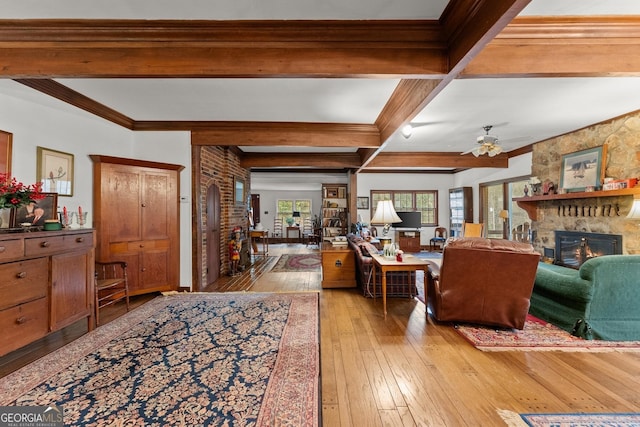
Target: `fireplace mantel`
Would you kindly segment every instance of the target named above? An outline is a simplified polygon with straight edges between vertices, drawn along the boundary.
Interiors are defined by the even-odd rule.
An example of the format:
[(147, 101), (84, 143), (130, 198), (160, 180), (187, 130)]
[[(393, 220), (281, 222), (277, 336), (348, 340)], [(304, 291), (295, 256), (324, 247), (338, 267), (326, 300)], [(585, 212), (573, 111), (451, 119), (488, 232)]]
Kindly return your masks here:
[(544, 195), (513, 198), (512, 200), (516, 202), (520, 208), (526, 211), (531, 220), (536, 221), (537, 219), (537, 208), (539, 202), (561, 200), (568, 200), (590, 198), (597, 198), (640, 195), (640, 187), (638, 186), (632, 188), (613, 190), (585, 192), (573, 192), (562, 194)]

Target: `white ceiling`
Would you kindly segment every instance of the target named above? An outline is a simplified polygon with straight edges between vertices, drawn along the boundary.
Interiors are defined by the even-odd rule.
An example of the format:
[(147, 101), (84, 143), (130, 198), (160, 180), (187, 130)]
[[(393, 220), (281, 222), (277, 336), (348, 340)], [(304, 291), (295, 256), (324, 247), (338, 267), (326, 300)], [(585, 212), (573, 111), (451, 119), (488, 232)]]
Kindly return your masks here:
[[(385, 149), (389, 151), (465, 151), (474, 147), (476, 137), (483, 133), (482, 125), (496, 125), (491, 133), (499, 137), (507, 151), (629, 112), (640, 109), (640, 97), (632, 95), (640, 93), (640, 78), (613, 77), (605, 78), (472, 79), (454, 81), (412, 121), (426, 123), (408, 140), (397, 134), (392, 137)], [(61, 83), (136, 120), (290, 121), (348, 123), (373, 123), (398, 82), (394, 79), (281, 79), (58, 79)], [(46, 2), (39, 0), (0, 0), (1, 19), (71, 18), (122, 19), (198, 19), (225, 20), (248, 19), (438, 19), (448, 0), (269, 0), (181, 0), (113, 0), (109, 1), (65, 0)], [(521, 15), (640, 15), (640, 0), (533, 0)], [(289, 146), (286, 151), (311, 152), (324, 150)], [(246, 151), (275, 151), (271, 148), (241, 147)], [(330, 151), (353, 151), (334, 149)]]

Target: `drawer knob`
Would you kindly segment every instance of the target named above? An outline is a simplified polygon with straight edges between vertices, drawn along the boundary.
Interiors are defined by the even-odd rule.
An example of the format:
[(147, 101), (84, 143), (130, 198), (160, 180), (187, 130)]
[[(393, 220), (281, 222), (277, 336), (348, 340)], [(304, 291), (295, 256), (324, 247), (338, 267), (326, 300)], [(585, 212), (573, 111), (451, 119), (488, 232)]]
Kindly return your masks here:
[(140, 248), (144, 248), (144, 244), (140, 244), (139, 246)]
[(84, 237), (77, 237), (76, 240), (77, 243), (81, 243), (84, 242)]
[(342, 261), (340, 260), (336, 260), (335, 263), (335, 267), (339, 267), (338, 268), (342, 267)]
[(141, 268), (141, 271), (144, 272), (146, 271), (146, 268)]
[(2, 253), (6, 251), (6, 247), (4, 246), (0, 246), (0, 253)]
[(27, 318), (23, 316), (22, 316), (18, 318), (17, 317), (16, 322), (18, 324), (24, 324), (27, 320)]
[(48, 241), (45, 241), (41, 242), (40, 246), (44, 248), (46, 248), (50, 246), (50, 243)]
[(17, 278), (22, 279), (26, 277), (27, 276), (27, 272), (23, 271), (21, 272), (19, 272), (16, 276)]

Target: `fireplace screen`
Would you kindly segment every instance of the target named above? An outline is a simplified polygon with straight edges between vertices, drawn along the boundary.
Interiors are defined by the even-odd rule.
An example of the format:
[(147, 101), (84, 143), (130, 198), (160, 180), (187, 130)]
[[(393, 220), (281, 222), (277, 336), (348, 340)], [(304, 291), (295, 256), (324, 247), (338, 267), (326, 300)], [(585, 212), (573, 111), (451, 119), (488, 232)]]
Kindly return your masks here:
[(622, 235), (580, 232), (581, 231), (555, 231), (555, 236), (556, 248), (555, 252), (557, 264), (569, 267), (578, 268), (586, 261), (591, 258), (604, 255), (609, 255), (622, 254)]

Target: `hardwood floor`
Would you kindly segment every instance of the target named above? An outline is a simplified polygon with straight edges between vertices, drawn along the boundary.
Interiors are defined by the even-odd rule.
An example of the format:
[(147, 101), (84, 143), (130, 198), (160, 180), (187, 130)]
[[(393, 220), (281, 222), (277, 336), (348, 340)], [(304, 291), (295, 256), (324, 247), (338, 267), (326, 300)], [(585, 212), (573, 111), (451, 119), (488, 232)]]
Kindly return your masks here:
[[(382, 300), (365, 299), (356, 289), (321, 290), (321, 273), (268, 273), (279, 254), (318, 251), (301, 245), (274, 245), (269, 249), (272, 257), (262, 261), (247, 279), (225, 277), (206, 290), (211, 292), (241, 290), (262, 292), (283, 291), (320, 291), (321, 374), (322, 424), (326, 426), (505, 426), (497, 411), (508, 410), (519, 413), (532, 412), (640, 412), (640, 353), (518, 352), (482, 352), (473, 348), (450, 327), (425, 318), (424, 305), (416, 300), (388, 298), (388, 320), (382, 319)], [(84, 333), (82, 326), (74, 325), (58, 334), (0, 359), (0, 375), (4, 375)], [(105, 322), (125, 313), (123, 305), (102, 311)], [(135, 297), (133, 305), (141, 305), (153, 296)]]

